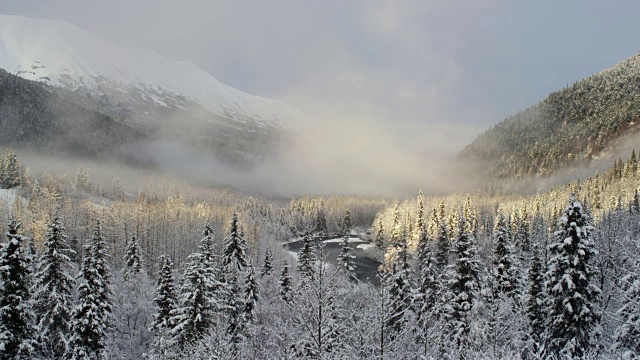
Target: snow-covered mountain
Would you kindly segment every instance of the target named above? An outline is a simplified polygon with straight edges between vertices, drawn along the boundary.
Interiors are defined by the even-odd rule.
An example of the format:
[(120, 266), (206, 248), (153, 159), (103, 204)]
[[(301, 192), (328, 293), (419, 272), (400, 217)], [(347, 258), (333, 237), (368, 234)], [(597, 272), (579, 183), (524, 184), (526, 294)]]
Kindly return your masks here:
[(294, 108), (282, 102), (248, 94), (220, 82), (209, 74), (188, 61), (175, 61), (149, 51), (121, 47), (96, 35), (62, 21), (34, 19), (18, 16), (0, 15), (0, 67), (25, 79), (34, 80), (83, 92), (134, 112), (153, 106), (177, 110), (199, 108), (198, 111), (206, 117), (215, 117), (216, 121), (239, 122), (245, 126), (250, 123), (260, 127), (291, 129), (300, 115)]

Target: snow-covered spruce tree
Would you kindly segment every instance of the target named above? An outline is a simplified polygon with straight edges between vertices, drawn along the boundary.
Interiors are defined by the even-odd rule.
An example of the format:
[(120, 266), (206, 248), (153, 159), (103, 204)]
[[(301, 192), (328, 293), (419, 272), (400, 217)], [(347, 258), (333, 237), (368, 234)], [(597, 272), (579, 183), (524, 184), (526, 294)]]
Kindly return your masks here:
[(393, 314), (386, 326), (392, 329), (392, 336), (401, 332), (406, 323), (406, 314), (411, 310), (412, 296), (412, 284), (413, 280), (411, 268), (411, 256), (408, 250), (406, 230), (401, 237), (395, 244), (396, 254), (391, 265), (389, 287), (388, 291), (391, 299), (391, 310)]
[(203, 271), (208, 280), (207, 283), (210, 287), (207, 292), (213, 293), (222, 298), (228, 297), (228, 288), (224, 282), (224, 269), (220, 268), (216, 249), (215, 234), (210, 222), (211, 221), (207, 221), (204, 228), (203, 237), (200, 241), (200, 245), (199, 248), (203, 263)]
[(436, 263), (440, 273), (443, 274), (445, 269), (448, 265), (449, 261), (450, 249), (450, 241), (448, 227), (445, 219), (440, 221), (438, 228), (436, 243)]
[(155, 312), (151, 326), (151, 330), (155, 331), (149, 354), (151, 358), (169, 358), (175, 351), (171, 337), (169, 333), (174, 325), (171, 321), (172, 313), (177, 307), (177, 300), (174, 286), (173, 269), (173, 264), (167, 255), (164, 254), (159, 257), (159, 267), (156, 293), (153, 300), (155, 307)]
[(38, 261), (37, 268), (34, 278), (34, 306), (37, 316), (38, 338), (40, 356), (47, 358), (62, 358), (69, 350), (69, 343), (71, 335), (71, 315), (73, 311), (73, 289), (75, 285), (75, 280), (71, 274), (74, 268), (69, 255), (76, 253), (66, 244), (65, 228), (56, 214), (48, 227), (44, 244), (44, 250)]
[(537, 352), (539, 347), (543, 344), (543, 337), (545, 328), (546, 312), (546, 296), (544, 284), (544, 275), (545, 271), (542, 260), (538, 243), (536, 241), (533, 245), (531, 254), (532, 258), (530, 267), (528, 271), (528, 292), (526, 308), (526, 312), (529, 322), (529, 336), (533, 342), (534, 346), (534, 352)]
[(215, 234), (211, 224), (209, 220), (206, 221), (203, 233), (203, 237), (200, 242), (200, 250), (206, 257), (207, 261), (211, 262), (215, 262), (215, 257), (216, 253), (215, 248)]
[(139, 243), (134, 234), (128, 242), (125, 252), (125, 259), (124, 257), (125, 265), (123, 272), (122, 277), (124, 281), (127, 281), (134, 277), (138, 276), (143, 270), (143, 261), (142, 250)]
[(319, 208), (318, 208), (316, 216), (315, 229), (319, 236), (326, 236), (328, 230), (324, 206), (324, 199), (321, 199), (320, 202)]
[(352, 249), (349, 245), (349, 240), (348, 236), (344, 236), (341, 245), (341, 251), (337, 258), (338, 268), (351, 279), (355, 279), (355, 262), (354, 264), (355, 255), (352, 254)]
[(244, 239), (241, 235), (238, 220), (238, 215), (234, 212), (229, 229), (229, 236), (224, 240), (225, 247), (222, 259), (222, 267), (225, 275), (237, 277), (238, 273), (244, 270), (245, 267), (249, 265), (249, 259), (246, 253), (246, 244)]
[(270, 276), (273, 272), (273, 255), (270, 249), (266, 247), (265, 254), (265, 255), (262, 268), (261, 267), (260, 275), (263, 276)]
[(378, 250), (383, 250), (385, 247), (385, 242), (384, 233), (383, 222), (381, 217), (378, 218), (378, 222), (375, 240), (375, 245)]
[(426, 345), (429, 341), (430, 328), (435, 320), (435, 312), (436, 296), (438, 288), (438, 274), (436, 266), (436, 260), (430, 248), (430, 240), (427, 230), (423, 228), (418, 245), (417, 259), (418, 265), (417, 285), (414, 297), (413, 307), (416, 314), (418, 327), (418, 338)]
[(71, 351), (70, 358), (77, 359), (102, 358), (106, 343), (106, 339), (113, 321), (113, 313), (111, 282), (111, 271), (108, 265), (106, 244), (102, 237), (102, 229), (98, 220), (91, 239), (85, 246), (85, 251), (79, 275), (82, 279), (78, 289), (78, 300), (72, 316), (72, 335), (70, 343)]
[(479, 280), (480, 266), (481, 262), (478, 257), (475, 242), (474, 240), (466, 230), (468, 228), (466, 219), (462, 216), (459, 220), (457, 233), (452, 250), (455, 256), (455, 262), (449, 266), (450, 275), (447, 299), (450, 299), (450, 306), (444, 315), (445, 326), (445, 330), (444, 334), (453, 345), (463, 354), (469, 350), (470, 345), (469, 340), (470, 322), (469, 315), (476, 301), (479, 290)]
[(73, 252), (69, 254), (69, 257), (72, 263), (80, 265), (81, 261), (80, 246), (77, 236), (73, 236), (70, 241), (69, 246), (70, 248)]
[(313, 279), (315, 266), (316, 258), (314, 247), (311, 243), (311, 239), (309, 234), (305, 234), (302, 240), (302, 247), (299, 251), (297, 255), (297, 271), (300, 278), (300, 286), (303, 286), (305, 282)]
[(548, 247), (552, 254), (547, 274), (546, 286), (548, 290), (551, 304), (547, 324), (549, 350), (557, 356), (582, 357), (589, 352), (600, 318), (596, 302), (600, 290), (591, 282), (592, 274), (590, 259), (595, 254), (591, 234), (593, 228), (589, 222), (589, 218), (575, 197), (572, 195), (559, 224), (559, 229), (554, 234), (555, 242)]
[(399, 203), (396, 201), (394, 208), (392, 218), (392, 225), (390, 231), (389, 243), (389, 247), (393, 246), (401, 240), (402, 233), (402, 229), (400, 223)]
[(268, 276), (272, 274), (273, 274), (273, 254), (269, 248), (266, 248), (265, 252), (264, 253), (264, 260), (262, 263), (262, 267), (260, 270), (260, 276)]
[(287, 303), (291, 303), (293, 300), (293, 290), (292, 277), (290, 273), (290, 268), (286, 259), (283, 257), (281, 264), (281, 272), (279, 281), (280, 289), (280, 297)]
[(0, 359), (27, 359), (35, 356), (36, 346), (34, 339), (35, 331), (34, 321), (35, 317), (31, 307), (31, 300), (30, 285), (31, 275), (29, 271), (31, 265), (29, 264), (26, 246), (22, 246), (27, 239), (18, 233), (21, 223), (15, 219), (8, 222), (7, 242), (2, 244), (0, 250)]
[(168, 323), (174, 327), (169, 332), (179, 349), (184, 350), (195, 343), (199, 339), (211, 328), (212, 324), (213, 315), (216, 310), (222, 307), (216, 294), (211, 291), (214, 287), (210, 280), (206, 266), (206, 260), (202, 253), (197, 252), (190, 255), (187, 259), (186, 268), (182, 277), (182, 282), (178, 297), (178, 303), (176, 308), (170, 312), (171, 317)]
[(229, 229), (229, 234), (225, 241), (225, 247), (222, 258), (222, 273), (221, 280), (224, 284), (226, 291), (226, 295), (224, 301), (228, 322), (227, 331), (235, 345), (241, 341), (240, 335), (242, 331), (243, 321), (244, 304), (242, 300), (244, 295), (243, 290), (242, 278), (247, 267), (251, 266), (249, 258), (246, 253), (246, 244), (241, 227), (239, 226), (237, 214), (234, 212)]
[(255, 321), (256, 314), (255, 313), (256, 307), (259, 300), (260, 292), (260, 288), (258, 283), (256, 279), (256, 275), (253, 266), (247, 266), (244, 282), (244, 296), (243, 301), (244, 305), (243, 312), (243, 320), (247, 322), (251, 322)]
[(530, 252), (531, 234), (531, 226), (526, 204), (520, 210), (517, 226), (517, 237), (518, 241), (517, 246), (519, 251)]
[[(617, 352), (622, 354), (624, 359), (634, 359), (640, 357), (640, 258), (636, 258), (634, 263), (620, 281), (623, 304), (617, 312), (617, 314), (620, 318), (621, 322), (615, 332), (612, 349)], [(636, 255), (640, 249), (640, 245), (636, 245)]]
[(516, 297), (519, 286), (519, 272), (516, 264), (516, 260), (513, 256), (511, 242), (508, 236), (507, 224), (503, 210), (499, 207), (494, 223), (494, 229), (493, 233), (494, 245), (493, 272), (494, 282), (494, 296), (498, 298), (498, 294), (503, 294), (512, 299)]
[(152, 326), (156, 331), (161, 332), (172, 327), (172, 324), (170, 320), (172, 311), (176, 308), (177, 302), (174, 284), (173, 269), (173, 264), (168, 256), (164, 254), (160, 256), (159, 261), (160, 266), (157, 284), (156, 295), (153, 301), (154, 301), (156, 308), (156, 313), (153, 321)]
[(351, 218), (350, 211), (348, 208), (345, 210), (345, 214), (343, 220), (341, 224), (341, 234), (344, 236), (348, 236), (350, 232), (351, 228)]
[(427, 227), (426, 216), (424, 201), (424, 196), (422, 190), (420, 190), (417, 200), (416, 220), (415, 227), (413, 234), (410, 234), (412, 237), (410, 244), (410, 249), (417, 249), (423, 230), (426, 230)]

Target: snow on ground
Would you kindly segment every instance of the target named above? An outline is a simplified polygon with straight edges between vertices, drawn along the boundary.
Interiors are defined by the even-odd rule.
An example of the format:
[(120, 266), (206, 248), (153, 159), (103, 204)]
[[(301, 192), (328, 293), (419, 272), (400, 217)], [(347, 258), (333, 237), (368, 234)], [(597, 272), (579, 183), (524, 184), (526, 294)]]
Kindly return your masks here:
[(355, 247), (358, 249), (365, 251), (374, 247), (375, 247), (375, 244), (367, 243), (363, 243), (365, 244), (359, 244)]
[(290, 263), (293, 264), (297, 263), (297, 252), (286, 250), (288, 251), (284, 251), (289, 255), (290, 261), (291, 259)]
[[(343, 242), (343, 238), (341, 237), (339, 238), (338, 238), (322, 241), (325, 243), (341, 243)], [(348, 239), (348, 243), (362, 242), (364, 241), (357, 237), (351, 237)]]

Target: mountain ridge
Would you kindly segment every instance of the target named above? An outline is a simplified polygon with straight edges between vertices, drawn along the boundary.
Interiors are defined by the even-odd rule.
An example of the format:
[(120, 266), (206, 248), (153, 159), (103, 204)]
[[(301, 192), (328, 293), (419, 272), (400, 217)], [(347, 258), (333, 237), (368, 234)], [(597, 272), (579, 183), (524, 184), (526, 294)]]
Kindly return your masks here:
[(459, 153), (460, 158), (482, 162), (486, 173), (492, 178), (524, 178), (534, 176), (548, 176), (565, 166), (588, 165), (593, 161), (613, 153), (618, 140), (625, 136), (639, 131), (640, 113), (640, 53), (632, 56), (558, 91), (553, 92), (540, 102), (507, 118), (483, 132)]
[[(222, 83), (206, 72), (190, 62), (172, 60), (148, 50), (125, 48), (75, 26), (59, 20), (35, 19), (11, 15), (0, 15), (0, 66), (9, 72), (30, 80), (42, 81), (50, 85), (67, 87), (73, 90), (86, 90), (96, 96), (108, 95), (118, 101), (126, 100), (126, 94), (132, 91), (141, 92), (145, 100), (167, 107), (187, 108), (185, 101), (174, 101), (179, 99), (191, 101), (216, 114), (237, 121), (245, 121), (251, 119), (261, 126), (272, 126), (286, 129), (292, 127), (300, 113), (291, 106), (280, 101), (248, 94)], [(102, 87), (108, 88), (113, 94), (103, 91)]]

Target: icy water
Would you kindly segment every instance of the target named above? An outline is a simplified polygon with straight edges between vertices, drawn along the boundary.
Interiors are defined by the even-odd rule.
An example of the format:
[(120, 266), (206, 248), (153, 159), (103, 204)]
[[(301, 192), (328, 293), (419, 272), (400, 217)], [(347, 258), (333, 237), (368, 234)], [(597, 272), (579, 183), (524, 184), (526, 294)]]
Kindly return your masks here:
[[(353, 236), (349, 238), (349, 244), (352, 249), (352, 253), (355, 257), (354, 261), (355, 267), (355, 275), (359, 281), (371, 283), (375, 285), (379, 285), (379, 280), (376, 275), (377, 270), (380, 262), (364, 256), (364, 250), (373, 245), (368, 242)], [(337, 265), (337, 258), (341, 251), (342, 237), (335, 236), (324, 238), (314, 238), (311, 243), (317, 246), (319, 242), (324, 242), (327, 260), (330, 264)], [(284, 244), (285, 250), (296, 253), (302, 248), (302, 239)]]

